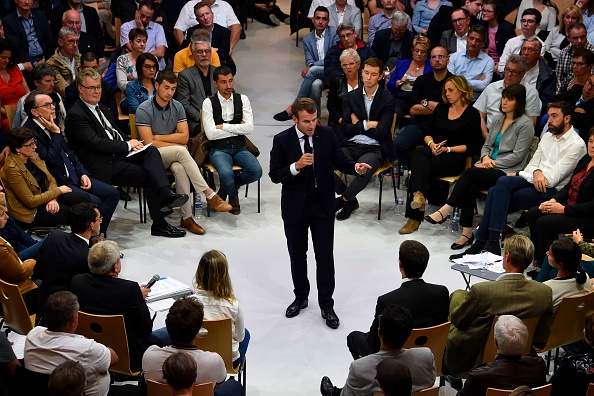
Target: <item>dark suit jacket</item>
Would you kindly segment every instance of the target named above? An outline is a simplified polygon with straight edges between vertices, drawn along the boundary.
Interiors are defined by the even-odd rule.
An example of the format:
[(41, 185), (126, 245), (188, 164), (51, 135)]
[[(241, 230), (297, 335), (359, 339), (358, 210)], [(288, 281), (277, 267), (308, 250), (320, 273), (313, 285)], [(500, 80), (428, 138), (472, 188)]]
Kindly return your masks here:
[(74, 275), (71, 284), (71, 291), (78, 297), (81, 311), (93, 314), (108, 315), (123, 315), (126, 329), (130, 353), (132, 370), (137, 370), (141, 368), (142, 355), (151, 343), (152, 322), (149, 311), (138, 284), (132, 281), (105, 275), (87, 274)]
[[(102, 80), (102, 91), (100, 101), (101, 104), (109, 109), (113, 119), (118, 119), (118, 115), (117, 106), (115, 99), (115, 95), (111, 85)], [(65, 108), (67, 112), (80, 97), (76, 81), (73, 82), (73, 83), (66, 87), (65, 92), (66, 97), (64, 101)]]
[(449, 293), (447, 287), (440, 285), (430, 284), (421, 279), (413, 279), (402, 283), (399, 288), (377, 298), (376, 309), (374, 319), (367, 336), (374, 353), (380, 350), (380, 341), (378, 336), (379, 318), (385, 308), (392, 304), (397, 304), (404, 307), (409, 310), (412, 316), (414, 328), (423, 328), (438, 325), (448, 321), (449, 309)]
[[(230, 67), (234, 75), (236, 72), (236, 66), (229, 54), (230, 50), (230, 31), (229, 29), (218, 24), (214, 23), (212, 32), (211, 33), (211, 44), (213, 48), (217, 48), (217, 52), (222, 66), (226, 66)], [(194, 31), (198, 29), (202, 29), (202, 25), (198, 24), (188, 29), (186, 35), (186, 39), (182, 42), (181, 48), (186, 48), (190, 43), (190, 39)]]
[(114, 128), (120, 133), (124, 141), (110, 139), (102, 125), (83, 101), (80, 98), (69, 110), (65, 122), (65, 132), (70, 146), (81, 160), (85, 168), (90, 171), (94, 178), (107, 183), (111, 182), (113, 171), (113, 166), (116, 161), (124, 160), (129, 151), (126, 141), (130, 139), (117, 127), (117, 121), (113, 119), (108, 109), (100, 103), (99, 105), (103, 114)]
[[(97, 10), (91, 6), (82, 5), (86, 28), (86, 33), (90, 34), (96, 40), (99, 47), (104, 48), (104, 41), (103, 32), (100, 24)], [(57, 7), (52, 10), (51, 23), (51, 30), (54, 37), (58, 37), (58, 33), (62, 25), (62, 19), (64, 12), (70, 10), (71, 8), (67, 0), (62, 0), (62, 3)]]
[(25, 62), (32, 62), (32, 57), (28, 53), (26, 46), (22, 45), (17, 38), (10, 35), (5, 34), (4, 38), (12, 44), (14, 50), (11, 56), (11, 61), (13, 64), (17, 64)]
[(102, 58), (105, 56), (104, 51), (104, 46), (103, 41), (96, 40), (94, 36), (88, 33), (80, 32), (79, 43), (78, 49), (81, 56), (87, 52), (91, 52), (95, 54), (98, 58)]
[(83, 175), (90, 175), (83, 166), (76, 155), (70, 148), (61, 133), (52, 133), (50, 138), (44, 130), (30, 117), (29, 117), (23, 126), (36, 132), (37, 146), (36, 151), (41, 159), (44, 160), (49, 171), (56, 180), (58, 185), (68, 185), (73, 183), (72, 179), (66, 175), (64, 161), (61, 155), (62, 149), (68, 157), (79, 178)]
[[(451, 21), (451, 15), (455, 8), (451, 6), (444, 6), (446, 5), (440, 7), (438, 11), (431, 20), (431, 22), (428, 28), (427, 36), (431, 42), (432, 49), (439, 44), (442, 33), (453, 28)], [(476, 17), (471, 16), (470, 27), (478, 23), (478, 22)]]
[[(344, 74), (340, 62), (339, 58), (345, 48), (340, 41), (337, 44), (332, 46), (325, 55), (324, 64), (324, 75), (328, 78), (333, 78), (342, 76)], [(364, 63), (368, 58), (376, 56), (373, 50), (361, 40), (357, 39), (357, 49), (360, 59), (360, 66), (359, 70), (362, 70)]]
[(445, 48), (448, 52), (450, 54), (457, 52), (457, 39), (455, 34), (455, 30), (451, 29), (443, 32), (440, 38), (439, 45)]
[[(306, 202), (307, 177), (303, 171), (294, 176), (290, 173), (290, 166), (301, 158), (302, 152), (295, 127), (292, 127), (274, 136), (270, 157), (270, 168), (269, 175), (273, 183), (282, 183), (281, 210), (283, 219), (286, 223), (291, 224), (298, 222), (305, 210)], [(322, 204), (328, 215), (333, 218), (335, 213), (334, 168), (346, 174), (356, 174), (354, 162), (347, 159), (344, 154), (337, 138), (329, 127), (317, 126), (313, 135), (314, 164), (316, 181)]]
[[(54, 53), (55, 48), (53, 46), (53, 36), (46, 18), (43, 12), (36, 10), (31, 10), (31, 15), (33, 19), (34, 27), (46, 60), (50, 58)], [(15, 37), (26, 49), (27, 36), (20, 19), (18, 18), (15, 10), (8, 15), (3, 20), (3, 24), (6, 34)], [(28, 49), (24, 52), (28, 53)]]
[(415, 35), (408, 30), (406, 30), (402, 39), (402, 43), (399, 55), (390, 57), (390, 49), (393, 37), (392, 35), (392, 31), (389, 27), (388, 29), (383, 29), (377, 32), (374, 38), (372, 49), (376, 56), (384, 62), (391, 71), (399, 60), (412, 58), (412, 42)]
[[(200, 112), (204, 100), (207, 96), (199, 73), (201, 73), (197, 66), (193, 66), (179, 73), (178, 77), (177, 98), (184, 107), (188, 121), (189, 130), (192, 137), (200, 123)], [(211, 94), (217, 93), (217, 89), (212, 82), (212, 75), (215, 68), (211, 64), (210, 68)]]
[[(330, 81), (328, 94), (327, 107), (329, 115), (329, 125), (337, 125), (339, 119), (343, 118), (343, 103), (348, 93), (347, 81), (345, 76), (343, 76), (339, 79), (333, 79)], [(359, 75), (359, 87), (363, 84), (361, 77)]]
[[(384, 156), (388, 157), (391, 161), (396, 160), (392, 147), (391, 127), (393, 122), (395, 105), (393, 96), (387, 91), (379, 87), (372, 102), (368, 118), (365, 107), (363, 86), (360, 84), (358, 88), (348, 93), (343, 104), (342, 129), (345, 141), (357, 135), (365, 135), (379, 142)], [(372, 121), (378, 121), (377, 128), (364, 129), (363, 120)], [(359, 120), (356, 124), (352, 124), (351, 115), (354, 113)]]

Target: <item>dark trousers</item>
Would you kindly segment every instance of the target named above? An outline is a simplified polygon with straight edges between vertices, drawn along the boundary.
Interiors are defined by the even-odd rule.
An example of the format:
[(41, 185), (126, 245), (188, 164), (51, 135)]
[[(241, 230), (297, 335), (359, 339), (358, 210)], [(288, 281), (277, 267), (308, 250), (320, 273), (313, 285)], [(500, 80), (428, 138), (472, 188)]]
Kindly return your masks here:
[(554, 240), (558, 239), (558, 234), (563, 233), (571, 233), (578, 228), (583, 234), (590, 235), (594, 234), (594, 217), (590, 216), (584, 217), (578, 216), (574, 217), (561, 214), (554, 214), (542, 213), (536, 205), (528, 211), (528, 222), (530, 229), (531, 238), (535, 246), (535, 258), (539, 264), (543, 263), (546, 256), (546, 252)]
[(420, 192), (425, 196), (427, 195), (429, 183), (436, 178), (460, 174), (464, 169), (466, 161), (466, 154), (452, 153), (446, 153), (434, 156), (430, 148), (426, 146), (422, 146), (415, 149), (413, 153), (411, 167), (411, 175), (409, 185), (405, 217), (422, 222), (424, 215), (424, 211), (415, 210), (410, 207), (413, 197), (413, 192)]
[(333, 307), (334, 302), (332, 298), (335, 286), (333, 249), (334, 235), (334, 216), (329, 214), (323, 207), (321, 198), (317, 189), (312, 195), (308, 195), (304, 211), (298, 222), (289, 224), (285, 222), (284, 227), (291, 264), (291, 271), (294, 287), (294, 293), (297, 299), (303, 300), (309, 296), (310, 286), (307, 271), (308, 228), (311, 232), (316, 262), (316, 280), (318, 292), (318, 300), (320, 308)]
[(61, 195), (57, 199), (59, 206), (59, 211), (53, 215), (46, 210), (46, 204), (43, 204), (38, 207), (34, 219), (32, 223), (25, 223), (14, 219), (18, 226), (25, 230), (37, 227), (53, 227), (61, 225), (69, 225), (68, 214), (70, 207), (82, 202), (91, 202), (89, 195), (75, 192), (72, 192)]
[(373, 351), (372, 345), (369, 340), (369, 333), (364, 333), (360, 331), (352, 331), (347, 337), (347, 346), (352, 355), (354, 360), (356, 360), (360, 358), (371, 354), (378, 351)]
[(464, 170), (456, 183), (450, 196), (447, 201), (449, 206), (460, 208), (461, 212), (460, 219), (460, 225), (463, 227), (472, 227), (476, 197), (479, 191), (492, 187), (500, 177), (505, 176), (504, 172), (498, 169), (477, 168), (473, 167)]
[(397, 115), (397, 122), (399, 126), (403, 125), (403, 116), (410, 114), (410, 108), (409, 99), (411, 95), (410, 91), (399, 90), (397, 94), (394, 96), (395, 106), (395, 112)]
[(96, 179), (90, 178), (91, 182), (91, 188), (88, 190), (84, 190), (77, 186), (73, 185), (68, 185), (72, 190), (74, 192), (87, 194), (92, 202), (96, 205), (100, 213), (103, 218), (100, 229), (100, 232), (105, 233), (118, 204), (120, 195), (119, 191), (111, 185), (102, 182)]
[(405, 127), (395, 139), (393, 143), (395, 154), (401, 164), (407, 166), (410, 170), (412, 159), (412, 154), (415, 148), (424, 144), (423, 137), (424, 139), (424, 131), (422, 127), (416, 124), (410, 124)]
[(276, 5), (272, 7), (271, 11), (267, 12), (258, 8), (254, 5), (252, 8), (252, 15), (254, 19), (264, 24), (271, 26), (277, 26), (270, 20), (270, 15), (274, 15), (281, 21), (283, 21), (290, 16), (283, 13), (281, 9)]
[(343, 145), (342, 150), (346, 157), (351, 161), (366, 163), (372, 167), (362, 176), (364, 177), (355, 177), (348, 187), (345, 184), (342, 179), (335, 174), (335, 190), (338, 194), (342, 194), (349, 201), (354, 199), (358, 193), (364, 189), (377, 170), (383, 163), (383, 157), (379, 146), (353, 143), (354, 142), (345, 142)]

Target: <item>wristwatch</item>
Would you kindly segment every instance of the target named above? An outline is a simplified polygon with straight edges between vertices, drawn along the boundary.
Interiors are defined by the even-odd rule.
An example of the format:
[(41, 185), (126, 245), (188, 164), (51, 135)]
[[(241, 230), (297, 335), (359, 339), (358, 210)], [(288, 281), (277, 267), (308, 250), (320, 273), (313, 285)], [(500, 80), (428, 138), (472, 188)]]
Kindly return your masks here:
[(424, 107), (428, 107), (428, 101), (429, 100), (425, 99), (423, 101), (422, 99), (421, 105)]

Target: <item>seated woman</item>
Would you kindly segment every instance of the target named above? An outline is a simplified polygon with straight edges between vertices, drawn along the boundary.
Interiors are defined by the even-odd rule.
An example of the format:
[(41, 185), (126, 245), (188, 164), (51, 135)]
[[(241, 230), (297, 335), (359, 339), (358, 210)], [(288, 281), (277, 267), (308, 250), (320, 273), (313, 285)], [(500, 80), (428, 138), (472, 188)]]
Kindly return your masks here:
[(129, 82), (126, 86), (126, 98), (128, 102), (129, 114), (136, 114), (136, 110), (141, 103), (151, 98), (155, 95), (155, 79), (158, 69), (158, 59), (153, 54), (147, 53), (143, 53), (136, 59), (136, 72), (139, 78)]
[(246, 353), (250, 338), (248, 330), (244, 328), (244, 318), (238, 299), (234, 296), (229, 273), (228, 263), (225, 255), (221, 251), (212, 250), (204, 253), (199, 262), (195, 277), (195, 294), (192, 296), (202, 303), (204, 307), (204, 320), (214, 320), (218, 319), (231, 318), (232, 322), (232, 330), (233, 338), (232, 342), (233, 362), (233, 366), (236, 367), (243, 362)]
[(442, 93), (443, 103), (438, 103), (433, 109), (433, 125), (427, 129), (424, 139), (426, 145), (415, 149), (412, 156), (411, 169), (406, 211), (407, 222), (398, 232), (402, 234), (410, 234), (418, 229), (423, 218), (428, 188), (429, 183), (436, 178), (460, 174), (464, 169), (467, 157), (478, 150), (482, 141), (481, 123), (479, 112), (469, 104), (473, 98), (473, 91), (463, 76), (452, 76), (446, 79)]
[(535, 246), (535, 258), (539, 264), (543, 263), (548, 246), (557, 238), (559, 233), (569, 233), (578, 228), (589, 235), (594, 234), (594, 174), (592, 170), (594, 166), (594, 127), (589, 130), (587, 148), (588, 152), (578, 163), (569, 182), (550, 199), (533, 208), (528, 211), (528, 221), (530, 228), (531, 238)]
[(551, 29), (544, 43), (545, 51), (550, 53), (555, 63), (558, 61), (561, 50), (568, 46), (569, 42), (567, 38), (568, 34), (568, 28), (575, 23), (582, 23), (582, 11), (575, 5), (569, 5), (564, 8), (558, 25)]
[(563, 100), (573, 104), (581, 97), (583, 87), (591, 75), (590, 71), (594, 65), (594, 53), (587, 49), (577, 49), (573, 51), (572, 60), (572, 68), (574, 74), (562, 77), (562, 83), (556, 96), (552, 101)]
[(145, 50), (148, 37), (147, 33), (145, 30), (138, 28), (130, 29), (129, 38), (132, 51), (119, 56), (117, 59), (116, 74), (118, 87), (122, 93), (120, 103), (120, 108), (124, 114), (128, 114), (129, 110), (129, 106), (126, 96), (126, 86), (133, 80), (138, 79), (136, 64), (138, 58)]
[(486, 44), (487, 50), (487, 54), (494, 60), (495, 64), (494, 70), (496, 71), (498, 66), (499, 60), (502, 54), (508, 40), (516, 36), (514, 26), (509, 22), (505, 20), (501, 12), (502, 10), (501, 3), (497, 0), (487, 0), (484, 4), (482, 12), (482, 19), (478, 22), (486, 28), (487, 28), (488, 36)]
[(2, 131), (6, 134), (10, 127), (5, 108), (6, 105), (16, 105), (21, 97), (30, 92), (27, 84), (18, 66), (11, 63), (11, 56), (16, 50), (9, 41), (3, 38), (0, 41), (0, 100), (1, 106), (0, 110), (2, 121)]
[(428, 55), (431, 47), (431, 42), (426, 36), (418, 35), (413, 39), (412, 48), (413, 58), (398, 61), (390, 77), (387, 88), (393, 95), (396, 103), (395, 112), (398, 116), (397, 119), (401, 120), (403, 116), (409, 114), (410, 107), (408, 100), (410, 97), (413, 85), (417, 77), (433, 71)]
[(344, 74), (340, 79), (332, 79), (330, 82), (327, 105), (329, 115), (328, 122), (341, 142), (344, 137), (342, 132), (343, 102), (348, 92), (358, 87), (362, 82), (359, 70), (360, 57), (355, 49), (345, 49), (342, 53), (339, 58)]
[(524, 85), (514, 84), (503, 89), (500, 108), (503, 114), (495, 116), (488, 135), (480, 154), (481, 161), (474, 164), (474, 166), (463, 171), (445, 205), (429, 216), (425, 216), (425, 220), (432, 224), (442, 224), (453, 207), (461, 209), (460, 224), (463, 228), (462, 234), (458, 240), (451, 245), (451, 249), (460, 249), (474, 241), (473, 228), (473, 217), (477, 193), (481, 190), (491, 188), (499, 178), (509, 173), (514, 173), (525, 168), (529, 151), (534, 135), (534, 129), (531, 119), (525, 115), (526, 91)]
[(442, 5), (452, 6), (451, 2), (447, 0), (420, 0), (415, 3), (412, 20), (413, 27), (417, 34), (421, 34), (426, 35), (430, 23), (432, 19), (439, 10)]
[(36, 152), (35, 132), (27, 128), (13, 128), (7, 136), (7, 141), (10, 152), (5, 165), (0, 171), (0, 179), (4, 187), (7, 198), (7, 202), (10, 213), (20, 227), (26, 230), (33, 227), (52, 227), (60, 225), (68, 225), (68, 212), (70, 207), (81, 202), (90, 202), (89, 196), (85, 193), (72, 192), (71, 188), (63, 185), (58, 187), (56, 181)]

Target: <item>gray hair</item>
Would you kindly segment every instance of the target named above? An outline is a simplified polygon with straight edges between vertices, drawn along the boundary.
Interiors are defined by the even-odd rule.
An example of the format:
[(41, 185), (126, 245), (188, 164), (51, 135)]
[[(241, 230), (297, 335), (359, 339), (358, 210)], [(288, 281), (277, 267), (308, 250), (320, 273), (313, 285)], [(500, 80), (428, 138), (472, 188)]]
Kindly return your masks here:
[(211, 35), (207, 30), (203, 29), (196, 29), (192, 34), (190, 39), (192, 44), (192, 45), (197, 42), (208, 42), (210, 45)]
[(401, 11), (396, 11), (393, 16), (392, 15), (391, 21), (396, 23), (399, 26), (406, 24), (408, 25), (409, 20), (409, 16), (405, 13)]
[(524, 40), (524, 43), (528, 42), (529, 43), (536, 43), (537, 45), (538, 52), (540, 53), (542, 49), (542, 44), (539, 39), (533, 38), (529, 38)]
[(353, 32), (357, 31), (356, 30), (355, 27), (352, 23), (348, 23), (341, 23), (336, 30), (337, 34), (338, 35), (341, 31), (345, 30), (349, 30)]
[(513, 356), (521, 355), (528, 339), (528, 330), (525, 324), (518, 318), (512, 315), (501, 315), (498, 319), (494, 327), (494, 335), (498, 349), (498, 353), (502, 355)]
[(514, 54), (510, 55), (506, 63), (506, 65), (509, 63), (516, 64), (520, 64), (522, 69), (521, 72), (525, 72), (527, 67), (525, 59), (521, 56), (517, 54)]
[(86, 68), (81, 71), (77, 73), (76, 82), (77, 80), (77, 85), (82, 86), (86, 77), (88, 77), (94, 80), (98, 80), (101, 81), (101, 76), (95, 69), (91, 68)]
[(70, 36), (74, 36), (79, 37), (79, 34), (77, 30), (73, 28), (64, 26), (66, 27), (61, 27), (58, 34), (58, 38), (62, 40), (66, 39), (66, 37)]
[(108, 240), (105, 240), (96, 244), (89, 250), (88, 259), (88, 265), (91, 273), (101, 275), (107, 274), (112, 270), (114, 265), (120, 260), (120, 254), (118, 246), (116, 242)]
[(355, 58), (355, 59), (358, 63), (361, 60), (359, 55), (357, 51), (351, 48), (344, 50), (339, 57), (340, 62), (342, 63), (343, 60), (349, 57)]

